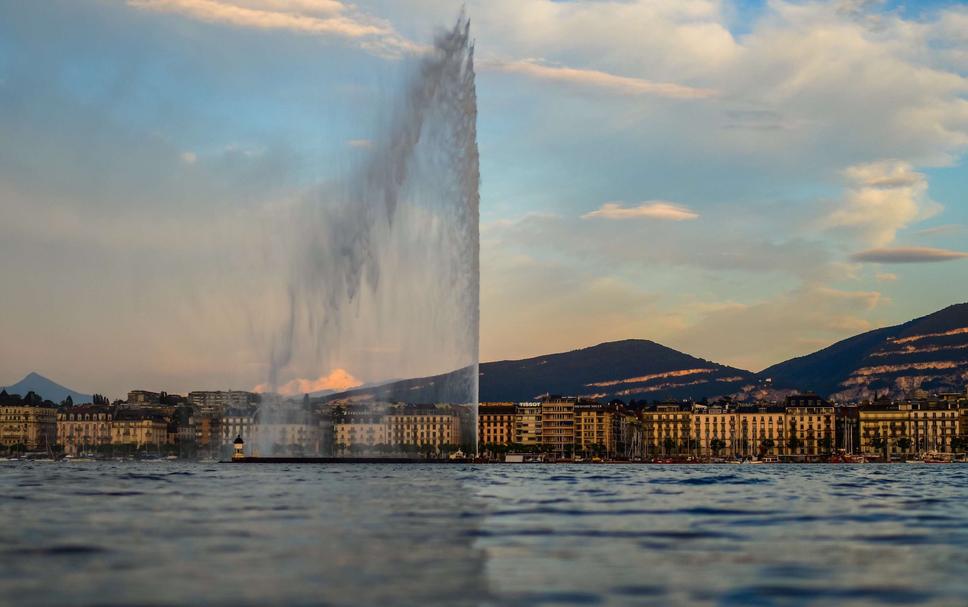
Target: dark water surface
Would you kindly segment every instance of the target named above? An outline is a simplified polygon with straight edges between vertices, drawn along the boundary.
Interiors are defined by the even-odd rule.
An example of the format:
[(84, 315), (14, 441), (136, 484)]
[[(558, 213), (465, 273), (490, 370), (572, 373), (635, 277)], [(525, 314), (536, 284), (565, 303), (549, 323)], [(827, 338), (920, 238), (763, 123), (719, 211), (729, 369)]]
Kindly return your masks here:
[(549, 466), (237, 465), (173, 463), (46, 463), (0, 462), (0, 605), (558, 605), (968, 605), (968, 466), (894, 465), (840, 466), (621, 466), (617, 465)]

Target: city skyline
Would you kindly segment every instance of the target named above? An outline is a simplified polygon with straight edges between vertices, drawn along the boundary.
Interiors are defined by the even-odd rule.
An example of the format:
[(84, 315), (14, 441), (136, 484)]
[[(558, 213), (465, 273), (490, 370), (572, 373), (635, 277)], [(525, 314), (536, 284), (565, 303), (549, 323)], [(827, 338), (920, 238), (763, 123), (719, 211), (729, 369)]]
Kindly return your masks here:
[[(754, 371), (869, 329), (904, 321), (962, 301), (968, 214), (964, 153), (968, 140), (968, 65), (963, 49), (968, 10), (954, 2), (679, 2), (468, 2), (477, 52), (481, 165), (481, 359), (521, 358), (627, 338), (647, 338), (691, 354)], [(124, 3), (0, 4), (0, 259), (7, 291), (1, 323), (0, 381), (14, 381), (34, 370), (76, 389), (118, 393), (136, 387), (249, 389), (265, 382), (269, 332), (259, 322), (279, 316), (279, 302), (265, 295), (295, 201), (336, 178), (371, 146), (389, 93), (438, 26), (453, 22), (459, 3), (232, 0), (134, 0)], [(328, 369), (297, 361), (283, 380), (297, 391), (379, 380), (359, 372), (360, 354), (348, 351)]]

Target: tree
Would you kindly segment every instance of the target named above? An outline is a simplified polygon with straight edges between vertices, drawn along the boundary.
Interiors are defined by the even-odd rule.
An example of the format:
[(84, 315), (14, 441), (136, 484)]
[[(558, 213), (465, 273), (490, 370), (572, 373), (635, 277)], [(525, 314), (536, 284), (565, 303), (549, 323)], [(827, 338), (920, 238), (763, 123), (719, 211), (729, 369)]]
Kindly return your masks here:
[(773, 450), (775, 446), (775, 440), (768, 438), (766, 438), (760, 441), (760, 449), (761, 455), (765, 454)]
[(720, 451), (726, 447), (726, 444), (724, 440), (717, 438), (715, 438), (710, 441), (710, 448), (717, 457), (718, 457)]
[(663, 442), (663, 448), (665, 453), (671, 453), (675, 449), (676, 445), (676, 441), (670, 437), (666, 437)]
[(787, 445), (791, 452), (795, 452), (800, 449), (803, 443), (800, 439), (794, 436), (788, 440)]
[(911, 439), (907, 437), (900, 437), (896, 442), (897, 446), (899, 447), (902, 452), (908, 452), (910, 449), (913, 443)]
[(833, 444), (831, 437), (825, 435), (819, 442), (820, 448), (823, 453), (828, 454), (831, 452)]

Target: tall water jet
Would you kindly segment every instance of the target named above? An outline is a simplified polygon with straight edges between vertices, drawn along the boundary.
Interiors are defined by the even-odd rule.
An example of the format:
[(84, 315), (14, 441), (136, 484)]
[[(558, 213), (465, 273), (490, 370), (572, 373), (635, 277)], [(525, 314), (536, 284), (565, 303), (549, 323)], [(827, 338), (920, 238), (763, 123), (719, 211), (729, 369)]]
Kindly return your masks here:
[[(285, 297), (287, 312), (270, 345), (268, 385), (272, 391), (293, 377), (320, 377), (337, 369), (372, 382), (438, 375), (431, 390), (419, 392), (421, 404), (447, 403), (461, 408), (460, 446), (475, 448), (478, 389), (479, 317), (479, 163), (476, 139), (476, 97), (472, 42), (469, 36), (469, 22), (462, 14), (454, 28), (437, 34), (434, 46), (418, 59), (380, 134), (372, 139), (363, 159), (342, 179), (321, 187), (301, 201), (287, 246), (288, 282)], [(279, 424), (279, 417), (292, 418), (292, 412), (271, 403), (261, 408), (259, 424)], [(363, 415), (373, 418), (407, 412), (371, 403)], [(414, 402), (413, 392), (386, 394), (386, 401)], [(339, 437), (322, 438), (332, 444), (331, 450), (337, 450)], [(339, 420), (348, 413), (345, 408), (333, 414)]]

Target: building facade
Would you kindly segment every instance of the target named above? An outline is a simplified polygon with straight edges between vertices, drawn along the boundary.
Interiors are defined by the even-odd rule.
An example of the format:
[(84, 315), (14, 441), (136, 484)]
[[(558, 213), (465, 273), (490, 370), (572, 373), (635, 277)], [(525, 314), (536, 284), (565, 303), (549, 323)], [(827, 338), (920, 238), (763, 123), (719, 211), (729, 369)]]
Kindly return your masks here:
[(36, 405), (6, 405), (0, 406), (0, 444), (8, 449), (17, 448), (32, 451), (51, 449), (56, 445), (57, 421), (56, 407), (40, 404)]
[(102, 405), (84, 405), (65, 409), (57, 414), (57, 444), (61, 446), (66, 454), (75, 456), (85, 452), (96, 451), (112, 443), (112, 426), (114, 414), (113, 408)]
[(574, 419), (576, 398), (554, 396), (541, 400), (541, 445), (544, 450), (556, 457), (563, 458), (569, 457), (574, 453), (575, 437)]

